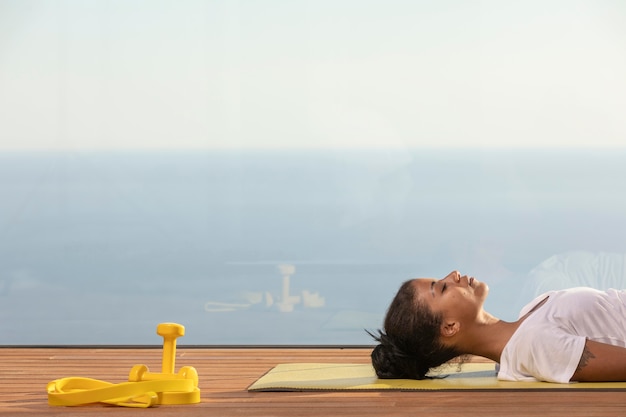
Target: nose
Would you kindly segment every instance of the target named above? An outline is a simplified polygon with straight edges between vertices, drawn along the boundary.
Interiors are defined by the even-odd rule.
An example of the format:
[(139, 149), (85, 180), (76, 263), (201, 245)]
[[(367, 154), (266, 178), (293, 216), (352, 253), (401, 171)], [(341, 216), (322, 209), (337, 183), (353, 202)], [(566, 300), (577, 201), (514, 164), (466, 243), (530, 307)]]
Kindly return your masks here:
[(456, 270), (451, 272), (443, 279), (446, 280), (450, 280), (456, 283), (460, 282), (461, 278), (461, 275), (459, 271)]

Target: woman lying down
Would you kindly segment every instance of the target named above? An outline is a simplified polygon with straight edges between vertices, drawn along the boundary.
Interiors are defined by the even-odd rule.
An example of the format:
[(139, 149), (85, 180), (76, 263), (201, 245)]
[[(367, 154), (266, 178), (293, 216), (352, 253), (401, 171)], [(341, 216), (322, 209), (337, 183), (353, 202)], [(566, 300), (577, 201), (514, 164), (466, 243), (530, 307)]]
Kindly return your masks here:
[(513, 381), (544, 381), (560, 383), (579, 381), (626, 381), (626, 291), (611, 290), (601, 291), (588, 288), (577, 288), (549, 292), (538, 297), (522, 309), (518, 321), (504, 322), (483, 309), (489, 287), (484, 283), (455, 271), (440, 280), (428, 278), (410, 280), (403, 284), (390, 305), (384, 321), (384, 329), (374, 336), (379, 345), (372, 351), (372, 362), (379, 378), (396, 378), (425, 379), (429, 371), (459, 356), (476, 355), (488, 358), (499, 363), (498, 379)]

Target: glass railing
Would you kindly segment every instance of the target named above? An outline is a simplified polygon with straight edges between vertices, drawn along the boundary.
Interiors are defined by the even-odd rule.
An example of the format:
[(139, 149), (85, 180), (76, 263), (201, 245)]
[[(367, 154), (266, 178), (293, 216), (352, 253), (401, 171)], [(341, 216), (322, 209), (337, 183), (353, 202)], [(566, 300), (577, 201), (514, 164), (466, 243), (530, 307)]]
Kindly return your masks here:
[(42, 1), (3, 0), (0, 7), (0, 345), (95, 344), (153, 344), (156, 323), (178, 321), (189, 329), (182, 343), (220, 345), (371, 344), (366, 330), (380, 327), (388, 304), (403, 280), (420, 276), (441, 277), (456, 269), (490, 284), (486, 309), (504, 319), (515, 319), (520, 308), (541, 291), (570, 286), (626, 287), (624, 259), (626, 252), (626, 163), (624, 7), (600, 1), (564, 2), (278, 1)]
[(500, 317), (513, 319), (520, 307), (540, 291), (570, 286), (624, 287), (624, 248), (626, 197), (620, 190), (626, 171), (624, 151), (462, 151), (409, 150), (345, 151), (184, 152), (4, 153), (0, 156), (0, 244), (1, 322), (2, 344), (140, 344), (152, 341), (155, 323), (174, 320), (189, 328), (186, 344), (369, 344), (365, 330), (380, 327), (385, 308), (401, 282), (414, 276), (441, 277), (456, 268), (491, 285), (486, 308)]

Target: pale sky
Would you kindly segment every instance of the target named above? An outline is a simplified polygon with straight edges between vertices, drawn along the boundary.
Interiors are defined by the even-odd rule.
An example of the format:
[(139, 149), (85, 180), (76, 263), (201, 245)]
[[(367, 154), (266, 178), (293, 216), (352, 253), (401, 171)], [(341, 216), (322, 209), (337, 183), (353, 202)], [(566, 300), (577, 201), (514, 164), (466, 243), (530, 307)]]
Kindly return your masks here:
[(437, 1), (245, 0), (142, 0), (0, 0), (0, 150), (73, 150), (183, 148), (240, 148), (503, 147), (537, 147), (626, 146), (626, 2), (619, 0)]

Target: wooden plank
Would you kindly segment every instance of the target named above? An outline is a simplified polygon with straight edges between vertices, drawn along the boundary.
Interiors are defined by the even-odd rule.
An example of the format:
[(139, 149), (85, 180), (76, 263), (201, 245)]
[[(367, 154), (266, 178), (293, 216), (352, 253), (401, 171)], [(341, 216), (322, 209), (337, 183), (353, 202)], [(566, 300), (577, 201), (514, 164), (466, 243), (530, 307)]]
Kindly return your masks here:
[(160, 371), (161, 353), (159, 349), (139, 348), (114, 349), (100, 348), (0, 348), (0, 415), (21, 416), (99, 416), (103, 415), (128, 416), (149, 412), (151, 416), (277, 416), (400, 416), (408, 415), (449, 416), (557, 416), (626, 416), (626, 394), (617, 392), (425, 392), (310, 392), (248, 393), (247, 387), (275, 365), (286, 362), (368, 363), (370, 350), (363, 348), (181, 348), (177, 350), (176, 367), (193, 366), (199, 371), (202, 402), (196, 405), (164, 406), (148, 410), (127, 409), (97, 404), (77, 407), (48, 407), (45, 389), (46, 383), (57, 378), (69, 376), (85, 376), (115, 382), (124, 381), (133, 365), (144, 364), (154, 371)]

